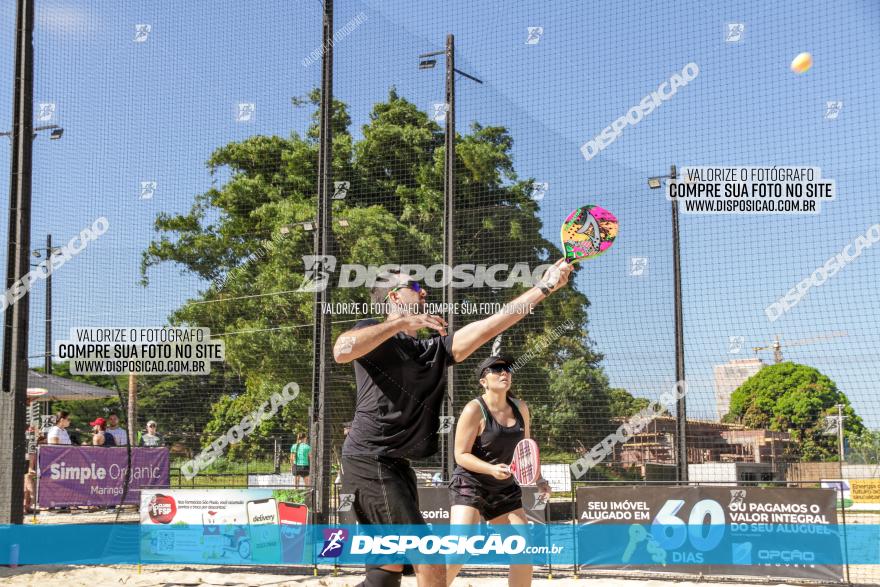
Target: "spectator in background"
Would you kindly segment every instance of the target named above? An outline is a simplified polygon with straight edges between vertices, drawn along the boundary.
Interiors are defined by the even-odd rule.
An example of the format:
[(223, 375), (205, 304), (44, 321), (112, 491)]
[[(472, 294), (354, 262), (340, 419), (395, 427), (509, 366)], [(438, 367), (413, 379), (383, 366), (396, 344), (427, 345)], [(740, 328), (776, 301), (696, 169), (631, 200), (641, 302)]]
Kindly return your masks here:
[(111, 412), (108, 417), (107, 427), (105, 431), (113, 436), (115, 441), (115, 446), (124, 446), (128, 445), (128, 440), (127, 433), (124, 429), (119, 427), (119, 420), (118, 416), (115, 412)]
[(291, 446), (290, 453), (290, 462), (294, 478), (294, 485), (309, 485), (310, 480), (309, 475), (311, 456), (311, 448), (307, 441), (307, 436), (304, 432), (297, 436), (297, 443)]
[(139, 433), (139, 437), (138, 446), (147, 447), (159, 447), (163, 446), (163, 440), (157, 433), (157, 423), (151, 419), (146, 425), (146, 433)]
[(116, 446), (115, 438), (106, 428), (106, 420), (100, 417), (89, 423), (92, 427), (92, 442), (93, 446), (97, 446), (112, 447)]
[(48, 444), (70, 445), (71, 441), (66, 429), (70, 424), (69, 413), (66, 411), (60, 411), (56, 416), (56, 421), (55, 425), (51, 427), (47, 435), (47, 440)]
[(37, 445), (42, 443), (44, 439), (37, 421), (32, 422), (27, 431), (27, 453), (28, 471), (25, 476), (24, 487), (24, 511), (26, 514), (35, 513), (34, 507), (36, 503), (36, 487)]

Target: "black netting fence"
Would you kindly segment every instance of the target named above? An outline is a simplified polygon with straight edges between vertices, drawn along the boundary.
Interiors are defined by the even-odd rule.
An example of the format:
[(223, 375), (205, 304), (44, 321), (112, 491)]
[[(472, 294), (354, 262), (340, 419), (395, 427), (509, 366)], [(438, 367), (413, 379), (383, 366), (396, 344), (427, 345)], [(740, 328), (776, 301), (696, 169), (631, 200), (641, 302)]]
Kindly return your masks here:
[[(493, 348), (517, 360), (511, 390), (528, 405), (544, 468), (560, 499), (571, 501), (571, 480), (610, 483), (674, 481), (782, 485), (850, 480), (870, 495), (880, 472), (880, 407), (877, 400), (878, 313), (874, 287), (880, 271), (876, 157), (878, 8), (873, 2), (709, 5), (698, 1), (514, 4), (340, 1), (335, 5), (330, 218), (318, 218), (322, 38), (320, 2), (99, 2), (46, 0), (35, 3), (32, 258), (37, 274), (30, 282), (28, 505), (41, 518), (101, 521), (137, 518), (134, 507), (116, 511), (123, 495), (79, 506), (37, 494), (35, 449), (61, 440), (91, 447), (115, 432), (117, 444), (167, 447), (170, 487), (244, 487), (258, 483), (311, 484), (316, 473), (334, 488), (347, 424), (355, 417), (357, 391), (353, 364), (326, 360), (324, 406), (328, 471), (306, 454), (319, 455), (314, 427), (316, 291), (325, 290), (332, 343), (361, 320), (386, 318), (370, 299), (370, 284), (389, 269), (400, 268), (425, 287), (427, 304), (460, 332), (473, 323), (491, 331), (493, 313), (526, 292), (563, 253), (558, 230), (573, 210), (593, 203), (616, 215), (612, 248), (577, 264), (568, 284), (453, 367), (448, 401), (438, 404), (439, 450), (412, 463), (423, 485), (446, 483), (457, 416), (482, 390), (473, 370)], [(15, 72), (12, 58), (0, 60), (0, 132), (10, 129)], [(15, 5), (0, 7), (0, 54), (14, 56)], [(166, 326), (203, 338), (149, 351)], [(320, 221), (330, 222), (332, 250), (316, 250)], [(677, 371), (676, 312), (680, 314), (685, 384)], [(451, 257), (447, 254), (445, 210), (454, 206)], [(107, 343), (122, 356), (104, 356), (88, 345)], [(2, 468), (26, 455), (3, 448)], [(448, 169), (449, 128), (453, 120), (455, 157)], [(8, 166), (0, 166), (0, 185), (12, 182)], [(445, 71), (454, 53), (454, 88)]]

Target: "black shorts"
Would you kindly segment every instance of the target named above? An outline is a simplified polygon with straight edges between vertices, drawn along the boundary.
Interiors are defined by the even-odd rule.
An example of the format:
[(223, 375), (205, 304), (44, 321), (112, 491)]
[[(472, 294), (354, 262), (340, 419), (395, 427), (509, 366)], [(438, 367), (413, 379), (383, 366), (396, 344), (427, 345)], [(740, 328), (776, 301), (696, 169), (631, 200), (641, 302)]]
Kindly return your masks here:
[(359, 523), (379, 525), (412, 524), (425, 524), (418, 503), (417, 479), (407, 459), (370, 455), (347, 456), (342, 455), (342, 493), (355, 495), (352, 508)]
[(309, 476), (309, 465), (295, 465), (293, 474), (296, 476), (305, 477)]
[(456, 474), (450, 483), (449, 488), (451, 505), (460, 505), (472, 507), (478, 510), (483, 518), (488, 521), (523, 507), (522, 502), (522, 492), (519, 486), (514, 482), (507, 486), (498, 488), (494, 487), (489, 488), (475, 480), (465, 476)]
[[(342, 494), (354, 494), (352, 509), (358, 522), (362, 524), (385, 525), (408, 524), (425, 524), (418, 502), (417, 478), (407, 459), (368, 455), (349, 456), (342, 455)], [(414, 571), (412, 565), (404, 564), (404, 575), (412, 575)], [(367, 569), (383, 566), (383, 565), (367, 563)]]

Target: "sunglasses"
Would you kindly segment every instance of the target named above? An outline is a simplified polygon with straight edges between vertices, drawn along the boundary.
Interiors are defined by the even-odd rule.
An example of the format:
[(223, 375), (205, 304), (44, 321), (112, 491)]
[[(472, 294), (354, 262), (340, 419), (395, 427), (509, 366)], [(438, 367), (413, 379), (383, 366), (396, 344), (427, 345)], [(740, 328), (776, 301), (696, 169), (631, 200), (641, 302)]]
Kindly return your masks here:
[(410, 289), (416, 293), (419, 293), (427, 290), (417, 281), (410, 281), (410, 282), (396, 286), (389, 291), (385, 298), (386, 300), (392, 292), (395, 292), (401, 289)]
[(512, 365), (493, 365), (486, 368), (487, 371), (497, 374), (499, 374), (503, 372), (510, 373), (512, 372)]

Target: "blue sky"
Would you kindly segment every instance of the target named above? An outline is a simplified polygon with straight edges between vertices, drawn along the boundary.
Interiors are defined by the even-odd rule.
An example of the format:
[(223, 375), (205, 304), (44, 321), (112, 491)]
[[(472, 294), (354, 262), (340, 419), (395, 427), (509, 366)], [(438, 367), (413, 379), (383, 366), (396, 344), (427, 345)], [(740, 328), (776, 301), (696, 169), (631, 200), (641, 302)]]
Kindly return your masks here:
[[(457, 100), (460, 132), (472, 121), (506, 126), (512, 133), (517, 173), (551, 184), (540, 210), (547, 237), (555, 242), (560, 222), (572, 208), (598, 202), (618, 214), (622, 234), (609, 254), (584, 264), (578, 283), (591, 300), (591, 334), (614, 384), (653, 398), (674, 383), (670, 207), (660, 190), (648, 190), (644, 178), (668, 171), (669, 165), (812, 165), (837, 182), (838, 198), (815, 216), (683, 216), (681, 225), (687, 374), (691, 385), (690, 415), (713, 418), (712, 365), (751, 356), (750, 347), (769, 343), (777, 333), (785, 342), (843, 330), (848, 336), (784, 350), (785, 358), (813, 365), (836, 381), (871, 427), (880, 426), (877, 357), (880, 332), (874, 287), (880, 276), (880, 250), (869, 249), (777, 322), (769, 323), (763, 309), (879, 220), (877, 112), (880, 5), (874, 2), (725, 2), (722, 8), (703, 2), (529, 2), (499, 3), (337, 0), (336, 29), (363, 11), (367, 20), (336, 45), (335, 96), (349, 104), (356, 135), (375, 102), (385, 99), (390, 86), (425, 110), (442, 99), (442, 72), (417, 70), (416, 54), (442, 48), (447, 31), (456, 33), (458, 67), (485, 80), (481, 86), (459, 78)], [(55, 102), (55, 122), (67, 129), (61, 141), (35, 141), (33, 243), (41, 245), (48, 231), (63, 242), (103, 214), (111, 230), (54, 275), (56, 338), (73, 326), (156, 325), (203, 284), (172, 266), (153, 269), (147, 289), (138, 285), (140, 254), (153, 236), (152, 222), (157, 212), (182, 213), (212, 182), (203, 163), (215, 147), (256, 134), (286, 135), (307, 125), (309, 110), (292, 108), (289, 100), (319, 85), (320, 63), (304, 66), (301, 60), (320, 44), (320, 2), (112, 2), (41, 0), (37, 6), (35, 102)], [(580, 147), (690, 61), (700, 65), (699, 76), (589, 162), (580, 155)], [(0, 128), (11, 126), (12, 58), (0, 60)], [(0, 5), (0, 55), (13, 55), (14, 4)], [(38, 283), (32, 295), (32, 353), (42, 350), (43, 286)], [(797, 76), (787, 66), (802, 50), (814, 54), (813, 70)], [(234, 121), (238, 102), (257, 104), (253, 122)], [(724, 42), (729, 21), (746, 25), (741, 43)], [(630, 257), (648, 257), (647, 275), (629, 275)], [(838, 120), (824, 120), (825, 101), (845, 103)], [(153, 199), (138, 198), (142, 180), (158, 181)], [(147, 42), (133, 43), (135, 24), (153, 26)], [(540, 43), (525, 43), (529, 26), (545, 27)], [(740, 354), (728, 354), (729, 336), (745, 338)], [(0, 165), (0, 185), (9, 185), (7, 163)], [(1, 143), (0, 161), (9, 161), (9, 143)]]

